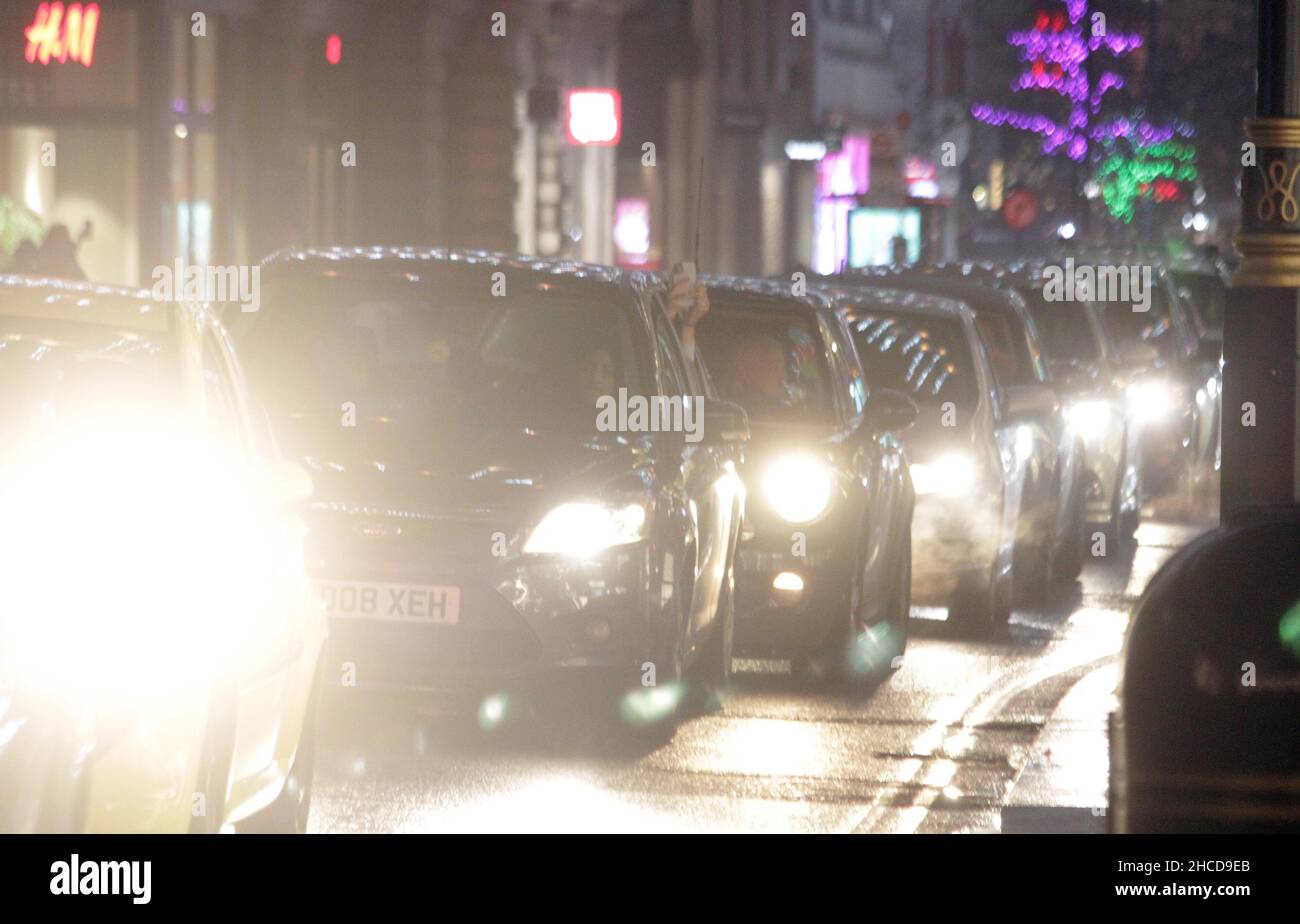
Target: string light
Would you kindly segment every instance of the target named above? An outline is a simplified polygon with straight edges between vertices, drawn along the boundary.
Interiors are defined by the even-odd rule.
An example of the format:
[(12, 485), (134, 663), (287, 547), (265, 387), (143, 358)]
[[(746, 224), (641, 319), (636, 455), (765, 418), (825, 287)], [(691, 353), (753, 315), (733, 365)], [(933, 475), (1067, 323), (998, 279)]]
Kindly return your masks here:
[(1106, 95), (1125, 86), (1124, 77), (1110, 71), (1102, 71), (1093, 83), (1086, 67), (1091, 56), (1104, 50), (1118, 59), (1141, 47), (1144, 39), (1136, 33), (1086, 34), (1082, 22), (1088, 14), (1088, 0), (1065, 0), (1065, 14), (1040, 11), (1031, 30), (1012, 32), (1006, 41), (1019, 50), (1019, 59), (1027, 68), (1012, 82), (1012, 91), (1048, 90), (1070, 101), (1070, 113), (1063, 122), (1035, 113), (976, 102), (970, 109), (974, 118), (992, 126), (1008, 126), (1043, 136), (1042, 152), (1051, 155), (1061, 152), (1076, 162), (1082, 162), (1089, 152), (1090, 143), (1118, 137), (1128, 137), (1135, 129), (1146, 144), (1171, 139), (1172, 131), (1143, 122), (1135, 125), (1125, 120), (1095, 121)]

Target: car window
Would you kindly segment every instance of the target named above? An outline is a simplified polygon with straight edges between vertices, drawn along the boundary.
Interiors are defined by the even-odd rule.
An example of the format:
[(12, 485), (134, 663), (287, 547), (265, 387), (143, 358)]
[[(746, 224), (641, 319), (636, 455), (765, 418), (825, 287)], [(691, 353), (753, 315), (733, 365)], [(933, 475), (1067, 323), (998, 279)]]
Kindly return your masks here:
[(1025, 328), (1017, 318), (1006, 312), (979, 312), (976, 317), (976, 326), (983, 341), (999, 385), (1003, 387), (1041, 383), (1044, 377), (1036, 363)]
[(542, 427), (595, 431), (595, 400), (624, 388), (644, 395), (650, 361), (649, 345), (634, 335), (634, 304), (610, 288), (585, 292), (577, 287), (513, 280), (506, 296), (494, 296), (484, 268), (436, 276), (407, 274), (398, 277), (270, 279), (263, 286), (262, 308), (237, 341), (250, 384), (279, 421), (290, 415), (338, 421), (341, 406), (353, 408), (358, 420), (380, 422), (396, 443), (418, 444), (445, 436), (448, 430)]
[(29, 310), (0, 296), (0, 399), (6, 411), (0, 415), (0, 459), (24, 446), (29, 439), (49, 430), (138, 416), (171, 424), (183, 410), (178, 361), (173, 331), (143, 332), (103, 325), (44, 319), (35, 305)]
[(815, 324), (802, 312), (778, 308), (747, 308), (738, 300), (729, 304), (721, 294), (710, 293), (712, 308), (697, 329), (698, 343), (709, 363), (719, 396), (743, 406), (752, 418), (760, 421), (831, 422), (835, 415), (825, 347)]
[(1173, 274), (1174, 280), (1180, 291), (1185, 294), (1183, 299), (1185, 304), (1189, 305), (1204, 328), (1219, 328), (1223, 326), (1226, 301), (1226, 287), (1218, 277), (1209, 273), (1179, 272)]
[(1071, 301), (1048, 301), (1039, 287), (1028, 286), (1019, 290), (1029, 309), (1044, 349), (1050, 358), (1070, 362), (1095, 362), (1101, 358), (1101, 346), (1088, 314), (1089, 308), (1087, 304)]
[(656, 337), (663, 380), (663, 393), (671, 395), (689, 393), (689, 377), (682, 363), (678, 344), (667, 320), (659, 314), (655, 320)]
[(978, 381), (965, 330), (958, 319), (881, 313), (855, 318), (851, 326), (869, 386), (874, 389), (887, 388), (904, 392), (923, 405), (952, 402), (960, 406), (975, 403), (979, 393)]
[(1174, 319), (1170, 301), (1164, 288), (1154, 284), (1150, 289), (1150, 305), (1148, 311), (1136, 311), (1130, 301), (1112, 301), (1104, 303), (1104, 316), (1107, 328), (1115, 343), (1140, 342), (1153, 346), (1163, 359), (1172, 359), (1181, 355), (1182, 343)]
[(837, 317), (822, 326), (829, 345), (832, 363), (836, 371), (836, 381), (839, 387), (841, 402), (848, 417), (852, 418), (861, 414), (866, 404), (866, 385), (853, 342), (845, 327), (841, 318)]

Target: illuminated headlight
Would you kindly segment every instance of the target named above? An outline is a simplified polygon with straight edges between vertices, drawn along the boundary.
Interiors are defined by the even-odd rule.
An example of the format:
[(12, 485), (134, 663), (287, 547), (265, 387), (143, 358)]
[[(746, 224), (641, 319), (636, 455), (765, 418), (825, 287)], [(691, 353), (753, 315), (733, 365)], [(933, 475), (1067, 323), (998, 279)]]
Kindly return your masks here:
[(105, 425), (20, 451), (0, 477), (0, 674), (25, 687), (115, 699), (169, 695), (169, 691), (206, 690), (205, 679), (215, 667), (234, 671), (259, 641), (285, 630), (275, 621), (292, 619), (292, 601), (271, 607), (272, 589), (285, 587), (278, 575), (303, 575), (302, 548), (276, 538), (284, 535), (262, 508), (261, 486), (229, 458), (224, 464), (207, 445), (173, 430), (118, 429)]
[(911, 475), (915, 492), (918, 496), (927, 495), (960, 496), (969, 493), (975, 486), (977, 479), (977, 468), (973, 459), (968, 455), (961, 453), (954, 453), (942, 457), (933, 463), (913, 463), (910, 467)]
[(1135, 383), (1128, 388), (1127, 395), (1131, 416), (1139, 423), (1154, 423), (1162, 421), (1172, 415), (1179, 403), (1175, 388), (1168, 383), (1155, 381)]
[(1110, 402), (1099, 400), (1090, 401), (1081, 401), (1071, 406), (1068, 413), (1070, 424), (1083, 436), (1089, 439), (1099, 437), (1109, 425), (1111, 414)]
[(790, 455), (776, 460), (765, 471), (762, 477), (762, 492), (765, 499), (782, 519), (792, 523), (804, 523), (814, 520), (826, 510), (830, 500), (832, 488), (832, 475), (828, 466), (811, 455)]
[(646, 519), (646, 508), (640, 504), (630, 504), (616, 507), (593, 503), (566, 503), (551, 509), (533, 531), (523, 548), (526, 554), (554, 554), (582, 558), (616, 546), (634, 543), (643, 538)]

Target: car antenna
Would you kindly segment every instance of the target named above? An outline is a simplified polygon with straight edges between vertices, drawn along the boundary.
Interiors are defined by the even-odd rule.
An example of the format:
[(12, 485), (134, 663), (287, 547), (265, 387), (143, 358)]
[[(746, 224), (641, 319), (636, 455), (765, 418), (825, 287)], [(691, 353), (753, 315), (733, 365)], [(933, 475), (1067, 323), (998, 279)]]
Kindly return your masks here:
[(697, 192), (693, 261), (698, 274), (699, 263), (702, 211), (705, 159), (702, 155), (700, 159)]

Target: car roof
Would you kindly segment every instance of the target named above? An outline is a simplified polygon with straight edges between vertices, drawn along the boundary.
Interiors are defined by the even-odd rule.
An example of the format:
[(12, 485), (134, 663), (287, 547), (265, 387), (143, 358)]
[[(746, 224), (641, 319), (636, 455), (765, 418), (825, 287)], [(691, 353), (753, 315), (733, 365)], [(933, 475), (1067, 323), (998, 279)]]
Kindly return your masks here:
[(835, 307), (843, 311), (851, 318), (874, 312), (888, 312), (950, 318), (957, 321), (974, 318), (974, 312), (965, 302), (958, 298), (904, 289), (845, 286), (830, 284), (818, 284), (818, 288), (830, 296)]
[(164, 332), (170, 329), (170, 309), (174, 303), (156, 301), (148, 290), (48, 277), (11, 274), (0, 276), (0, 316), (66, 323), (88, 324), (141, 332)]
[(562, 279), (618, 285), (630, 278), (644, 275), (634, 271), (571, 260), (542, 258), (482, 250), (413, 246), (389, 246), (306, 248), (287, 248), (272, 253), (261, 261), (261, 267), (272, 273), (310, 273), (337, 272), (344, 266), (350, 273), (382, 275), (415, 264), (431, 264), (448, 267), (482, 267), (513, 274), (542, 274)]
[(942, 265), (921, 270), (910, 269), (860, 270), (840, 276), (846, 284), (914, 290), (958, 298), (976, 312), (991, 310), (1014, 314), (1024, 320), (1028, 320), (1022, 301), (1018, 295), (999, 283), (993, 273), (968, 264), (970, 273), (959, 267)]
[(749, 297), (756, 307), (766, 304), (771, 307), (801, 308), (807, 312), (831, 311), (829, 299), (815, 291), (815, 286), (810, 287), (807, 295), (793, 294), (790, 282), (750, 277), (728, 276), (705, 274), (698, 280), (719, 293), (732, 293)]

